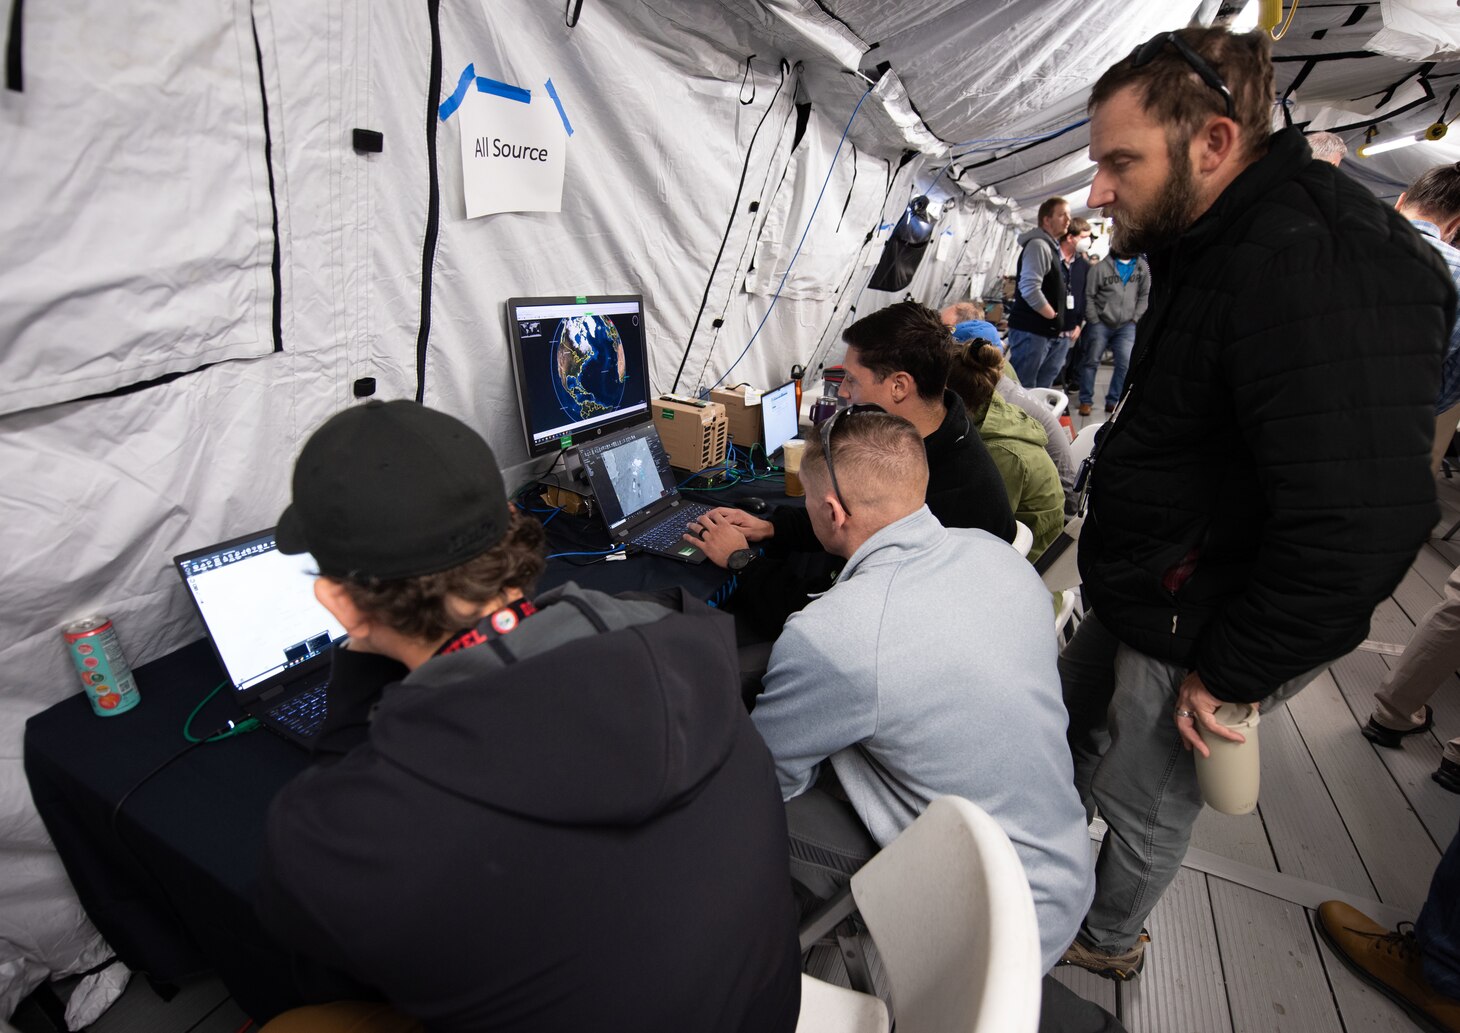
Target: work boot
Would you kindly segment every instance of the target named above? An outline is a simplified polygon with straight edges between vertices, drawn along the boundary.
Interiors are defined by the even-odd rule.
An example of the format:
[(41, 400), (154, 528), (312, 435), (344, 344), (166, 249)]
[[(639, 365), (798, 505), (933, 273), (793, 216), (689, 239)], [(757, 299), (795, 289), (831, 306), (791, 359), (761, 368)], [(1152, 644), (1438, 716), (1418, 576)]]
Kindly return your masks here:
[(1325, 901), (1318, 908), (1318, 929), (1325, 940), (1356, 974), (1416, 1017), (1447, 1033), (1460, 1033), (1460, 1001), (1441, 995), (1430, 987), (1423, 974), (1420, 950), (1411, 923), (1402, 923), (1397, 931), (1389, 931), (1350, 906), (1340, 901)]
[(1424, 712), (1424, 719), (1420, 725), (1404, 730), (1394, 730), (1382, 725), (1371, 715), (1362, 730), (1364, 737), (1378, 746), (1393, 749), (1400, 749), (1403, 745), (1403, 738), (1428, 731), (1433, 727), (1434, 720), (1432, 708), (1426, 703), (1422, 708)]
[(1082, 403), (1079, 405), (1078, 414), (1081, 416), (1089, 416), (1091, 413), (1091, 404), (1087, 403)]
[(1104, 952), (1084, 944), (1077, 938), (1060, 959), (1057, 965), (1071, 965), (1085, 969), (1101, 977), (1118, 981), (1129, 981), (1139, 974), (1143, 968), (1145, 947), (1150, 939), (1148, 932), (1143, 929), (1135, 945), (1127, 951), (1113, 954)]

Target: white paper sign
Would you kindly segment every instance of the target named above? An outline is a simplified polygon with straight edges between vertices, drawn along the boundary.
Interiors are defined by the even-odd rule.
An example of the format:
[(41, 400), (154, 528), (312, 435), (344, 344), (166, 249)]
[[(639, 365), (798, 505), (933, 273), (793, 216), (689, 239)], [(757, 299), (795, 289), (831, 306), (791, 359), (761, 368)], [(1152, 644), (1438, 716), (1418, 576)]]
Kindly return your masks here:
[(537, 211), (560, 212), (566, 160), (566, 132), (558, 110), (544, 89), (533, 89), (530, 103), (473, 90), (468, 91), (457, 113), (460, 130), (466, 217), (471, 218), (502, 212)]

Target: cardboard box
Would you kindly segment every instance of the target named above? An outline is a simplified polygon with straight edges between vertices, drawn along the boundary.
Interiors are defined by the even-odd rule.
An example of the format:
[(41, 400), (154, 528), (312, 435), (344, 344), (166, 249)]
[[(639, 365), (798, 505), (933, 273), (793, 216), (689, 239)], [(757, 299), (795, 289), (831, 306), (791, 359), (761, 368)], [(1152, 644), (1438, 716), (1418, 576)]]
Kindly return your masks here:
[(690, 472), (695, 472), (723, 463), (727, 452), (729, 432), (725, 408), (720, 402), (667, 398), (658, 398), (650, 403), (654, 421), (672, 466)]
[(711, 389), (709, 399), (723, 405), (727, 416), (730, 438), (734, 445), (747, 449), (752, 444), (764, 444), (762, 411), (759, 401), (759, 393), (755, 394), (756, 404), (748, 406), (743, 389)]

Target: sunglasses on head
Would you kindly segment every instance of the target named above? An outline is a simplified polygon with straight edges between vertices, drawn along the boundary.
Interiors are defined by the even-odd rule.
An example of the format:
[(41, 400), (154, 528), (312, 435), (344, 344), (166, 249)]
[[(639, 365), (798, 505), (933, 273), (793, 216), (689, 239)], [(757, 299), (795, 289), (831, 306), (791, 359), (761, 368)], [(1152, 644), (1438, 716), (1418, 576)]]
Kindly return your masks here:
[(1235, 119), (1235, 107), (1230, 89), (1222, 78), (1205, 59), (1201, 56), (1174, 31), (1167, 31), (1154, 36), (1134, 49), (1132, 53), (1132, 68), (1140, 68), (1152, 62), (1169, 42), (1176, 51), (1208, 86), (1223, 96), (1227, 118)]
[(839, 423), (857, 413), (886, 413), (882, 407), (874, 404), (861, 403), (840, 409), (820, 424), (820, 442), (834, 494), (844, 513), (849, 515), (850, 511), (840, 491), (834, 467), (832, 452), (832, 438), (836, 427)]

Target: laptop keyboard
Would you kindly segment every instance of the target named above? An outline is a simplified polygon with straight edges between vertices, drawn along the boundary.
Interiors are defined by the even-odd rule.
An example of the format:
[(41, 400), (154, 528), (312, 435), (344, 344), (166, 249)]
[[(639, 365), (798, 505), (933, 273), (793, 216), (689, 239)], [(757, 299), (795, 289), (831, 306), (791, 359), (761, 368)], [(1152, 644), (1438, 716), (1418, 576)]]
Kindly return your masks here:
[(325, 681), (276, 705), (267, 712), (269, 718), (298, 735), (308, 738), (316, 736), (327, 714), (327, 704), (326, 693), (329, 682)]
[(713, 508), (712, 506), (696, 502), (687, 502), (676, 509), (663, 520), (631, 539), (631, 543), (647, 550), (670, 551), (681, 544), (681, 540), (686, 532), (686, 525)]

